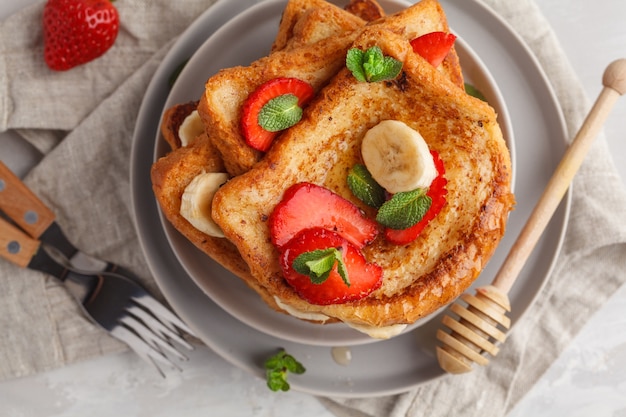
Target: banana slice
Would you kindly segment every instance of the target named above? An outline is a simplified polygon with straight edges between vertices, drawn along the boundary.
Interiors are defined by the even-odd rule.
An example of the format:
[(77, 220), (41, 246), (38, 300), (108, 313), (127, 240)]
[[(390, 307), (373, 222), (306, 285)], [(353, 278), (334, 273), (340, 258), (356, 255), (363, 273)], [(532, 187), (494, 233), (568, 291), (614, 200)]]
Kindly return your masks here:
[(207, 172), (196, 176), (184, 190), (181, 203), (180, 214), (197, 229), (213, 237), (225, 237), (219, 226), (214, 222), (211, 216), (211, 206), (214, 195), (221, 185), (225, 183), (228, 179), (228, 174), (224, 173)]
[(419, 133), (401, 121), (391, 120), (386, 120), (373, 127), (366, 133), (362, 142), (361, 152), (365, 164), (374, 179), (389, 192), (393, 194), (428, 187), (437, 176), (437, 171), (427, 144)]
[(179, 128), (178, 135), (181, 142), (181, 146), (186, 146), (198, 136), (204, 132), (204, 126), (197, 110), (194, 110), (184, 119)]

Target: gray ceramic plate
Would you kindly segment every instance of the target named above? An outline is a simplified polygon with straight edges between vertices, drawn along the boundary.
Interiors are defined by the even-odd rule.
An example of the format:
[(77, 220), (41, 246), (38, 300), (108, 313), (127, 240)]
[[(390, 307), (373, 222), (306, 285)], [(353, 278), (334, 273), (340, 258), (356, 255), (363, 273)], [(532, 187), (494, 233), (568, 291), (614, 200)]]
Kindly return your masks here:
[[(285, 2), (272, 0), (260, 3), (252, 1), (229, 2), (222, 0), (201, 16), (181, 37), (158, 69), (146, 93), (138, 119), (131, 158), (132, 197), (139, 236), (152, 273), (169, 302), (205, 343), (229, 361), (262, 377), (262, 360), (279, 347), (283, 347), (303, 361), (308, 370), (304, 375), (291, 378), (292, 388), (320, 395), (349, 396), (380, 395), (401, 392), (442, 375), (434, 357), (435, 333), (440, 320), (430, 320), (391, 340), (373, 343), (366, 337), (341, 325), (319, 326), (306, 323), (271, 311), (244, 285), (197, 250), (162, 220), (151, 192), (149, 170), (154, 156), (164, 152), (158, 132), (161, 112), (171, 104), (199, 98), (206, 78), (219, 69), (236, 64), (245, 64), (266, 53), (271, 43)], [(506, 25), (482, 5), (472, 1), (452, 2), (443, 3), (452, 29), (460, 36), (458, 48), (466, 76), (483, 90), (502, 116), (501, 122), (512, 147), (513, 131), (516, 138), (516, 193), (518, 204), (510, 219), (507, 235), (492, 260), (475, 284), (481, 285), (489, 282), (530, 212), (564, 149), (565, 130), (560, 111), (545, 76), (528, 50)], [(510, 295), (513, 309), (511, 316), (514, 324), (531, 304), (547, 278), (560, 247), (567, 218), (567, 201), (559, 210)], [(348, 365), (339, 365), (333, 358), (333, 347), (349, 346), (352, 359)], [(192, 57), (170, 92), (167, 80), (176, 67), (188, 57)], [(380, 1), (389, 13), (404, 5), (399, 1)]]

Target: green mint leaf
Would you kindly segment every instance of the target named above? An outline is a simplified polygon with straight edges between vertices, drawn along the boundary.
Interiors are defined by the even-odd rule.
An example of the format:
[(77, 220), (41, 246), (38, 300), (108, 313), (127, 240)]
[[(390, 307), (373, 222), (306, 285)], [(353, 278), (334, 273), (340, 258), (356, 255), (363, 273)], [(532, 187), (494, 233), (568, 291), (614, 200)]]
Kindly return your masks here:
[(303, 374), (305, 371), (305, 367), (292, 356), (287, 354), (284, 357), (284, 366), (286, 370), (292, 373), (297, 374)]
[(370, 78), (370, 82), (376, 82), (395, 79), (400, 73), (403, 65), (401, 61), (399, 61), (391, 57), (384, 57), (378, 73), (372, 74)]
[(365, 51), (363, 59), (363, 66), (367, 81), (371, 81), (372, 77), (383, 72), (383, 64), (384, 56), (382, 51), (380, 47), (374, 46)]
[(471, 96), (475, 97), (481, 100), (486, 102), (487, 101), (484, 95), (474, 86), (468, 83), (464, 83), (466, 93)]
[(298, 104), (298, 97), (293, 94), (285, 94), (272, 99), (265, 104), (259, 113), (258, 118), (259, 125), (264, 129), (271, 132), (277, 132), (288, 128), (296, 124), (301, 119), (303, 111)]
[(347, 67), (352, 73), (358, 81), (365, 82), (376, 82), (394, 79), (400, 74), (402, 67), (402, 62), (389, 56), (385, 56), (379, 46), (374, 46), (369, 48), (364, 52), (356, 48), (351, 48), (348, 52), (346, 59), (346, 63)]
[(322, 284), (329, 276), (336, 261), (338, 266), (337, 270), (345, 284), (350, 287), (350, 283), (347, 270), (343, 258), (341, 248), (329, 248), (327, 249), (316, 250), (302, 253), (294, 259), (292, 266), (295, 271), (301, 274), (308, 276), (313, 284)]
[(335, 263), (337, 255), (336, 254), (337, 249), (333, 248), (305, 252), (296, 257), (293, 262), (293, 269), (298, 273), (309, 276), (313, 283), (320, 284), (324, 282), (328, 277)]
[(418, 189), (413, 191), (397, 193), (380, 207), (376, 219), (379, 223), (392, 229), (406, 229), (418, 223), (424, 216), (432, 204), (432, 199), (426, 193), (426, 189)]
[(303, 374), (307, 369), (291, 355), (287, 354), (284, 350), (280, 350), (279, 352), (269, 358), (265, 361), (266, 377), (268, 388), (273, 391), (288, 391), (290, 388), (287, 378), (289, 372), (296, 374)]
[(367, 81), (363, 67), (364, 52), (357, 48), (351, 48), (348, 52), (346, 58), (346, 65), (356, 79), (361, 82), (365, 82)]
[(341, 251), (338, 251), (339, 255), (340, 255), (338, 259), (336, 260), (338, 261), (337, 265), (338, 265), (337, 269), (339, 274), (346, 286), (350, 287), (351, 284), (349, 278), (347, 267), (341, 255)]
[(373, 178), (364, 164), (355, 164), (348, 174), (347, 179), (348, 186), (355, 196), (367, 205), (378, 209), (385, 201), (385, 190)]
[(286, 372), (278, 371), (267, 371), (267, 385), (269, 389), (275, 392), (280, 391), (290, 391), (290, 386), (287, 380)]

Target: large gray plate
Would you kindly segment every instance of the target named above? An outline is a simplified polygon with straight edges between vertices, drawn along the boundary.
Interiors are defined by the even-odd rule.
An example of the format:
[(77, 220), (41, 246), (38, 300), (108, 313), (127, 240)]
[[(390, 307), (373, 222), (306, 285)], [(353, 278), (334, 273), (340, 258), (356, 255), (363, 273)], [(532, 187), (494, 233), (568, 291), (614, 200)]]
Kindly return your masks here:
[[(218, 266), (210, 264), (193, 249), (183, 250), (188, 243), (162, 225), (158, 209), (151, 192), (149, 172), (153, 160), (160, 116), (167, 103), (182, 99), (174, 88), (171, 97), (167, 80), (177, 66), (203, 47), (207, 39), (224, 23), (258, 3), (254, 1), (229, 2), (222, 0), (208, 10), (186, 31), (163, 61), (149, 86), (138, 117), (131, 158), (131, 181), (133, 202), (138, 234), (152, 273), (169, 302), (205, 343), (230, 362), (259, 376), (263, 377), (262, 361), (279, 347), (283, 347), (303, 361), (308, 370), (304, 375), (290, 378), (294, 389), (320, 395), (345, 396), (383, 395), (404, 391), (443, 375), (434, 357), (435, 333), (440, 320), (433, 320), (405, 334), (384, 342), (364, 343), (360, 337), (341, 329), (329, 335), (320, 326), (300, 327), (299, 320), (295, 328), (301, 335), (294, 339), (281, 337), (281, 315), (272, 315), (272, 321), (279, 320), (269, 327), (247, 322), (238, 309), (224, 308), (226, 294), (210, 298), (197, 285), (204, 286), (197, 276), (189, 277), (199, 266), (216, 275), (223, 274)], [(496, 254), (475, 285), (488, 284), (529, 214), (564, 150), (565, 129), (560, 111), (548, 82), (532, 55), (509, 27), (481, 4), (465, 0), (442, 2), (454, 31), (480, 56), (505, 98), (510, 119), (503, 121), (512, 128), (516, 138), (516, 196), (519, 203), (511, 216), (507, 233)], [(197, 65), (191, 65), (181, 75), (181, 80), (198, 80), (198, 93), (186, 99), (198, 98), (205, 78), (221, 66), (248, 62), (266, 52), (275, 32), (283, 1), (270, 1), (254, 8), (255, 19), (246, 20), (246, 31), (221, 48), (207, 64), (206, 73), (197, 73)], [(560, 208), (510, 295), (512, 306), (511, 318), (514, 324), (528, 308), (548, 277), (559, 249), (567, 220), (568, 200)], [(332, 345), (350, 345), (352, 360), (348, 366), (338, 365), (331, 355)], [(243, 304), (256, 301), (253, 293), (233, 286), (231, 294)], [(398, 6), (397, 2), (381, 1), (390, 10)], [(333, 343), (308, 343), (325, 338)]]

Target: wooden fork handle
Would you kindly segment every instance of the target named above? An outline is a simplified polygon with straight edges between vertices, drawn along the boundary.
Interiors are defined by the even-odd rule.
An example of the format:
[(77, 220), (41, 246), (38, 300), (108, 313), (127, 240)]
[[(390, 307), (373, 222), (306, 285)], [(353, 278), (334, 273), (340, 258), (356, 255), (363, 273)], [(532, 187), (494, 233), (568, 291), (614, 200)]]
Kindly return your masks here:
[(0, 161), (0, 209), (32, 237), (37, 238), (55, 221), (55, 214), (23, 183), (5, 164)]
[(39, 248), (40, 242), (32, 238), (7, 221), (0, 217), (0, 256), (21, 267), (26, 268)]

